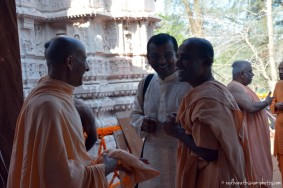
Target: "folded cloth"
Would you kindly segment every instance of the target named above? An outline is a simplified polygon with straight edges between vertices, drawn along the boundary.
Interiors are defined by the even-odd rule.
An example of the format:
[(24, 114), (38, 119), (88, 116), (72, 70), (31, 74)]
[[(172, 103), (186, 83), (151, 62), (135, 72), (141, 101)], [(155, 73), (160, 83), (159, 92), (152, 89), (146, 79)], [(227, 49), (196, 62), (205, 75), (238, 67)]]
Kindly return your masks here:
[(120, 165), (128, 171), (127, 174), (123, 172), (119, 174), (120, 179), (121, 187), (126, 188), (133, 188), (137, 183), (151, 179), (160, 175), (160, 173), (156, 170), (152, 168), (147, 164), (146, 164), (133, 155), (128, 152), (124, 150), (118, 149), (109, 149), (100, 154), (96, 160), (96, 163), (103, 163), (103, 153), (107, 154), (111, 157), (119, 160)]

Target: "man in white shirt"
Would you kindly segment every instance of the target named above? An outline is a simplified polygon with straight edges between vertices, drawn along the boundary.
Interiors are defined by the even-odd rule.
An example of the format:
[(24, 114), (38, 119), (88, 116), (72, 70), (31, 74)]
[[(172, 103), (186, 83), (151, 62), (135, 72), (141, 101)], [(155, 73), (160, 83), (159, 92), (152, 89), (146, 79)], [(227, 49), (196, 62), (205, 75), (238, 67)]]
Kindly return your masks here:
[(142, 80), (139, 84), (134, 104), (133, 110), (131, 114), (131, 124), (136, 127), (139, 134), (142, 138), (145, 138), (142, 157), (148, 160), (151, 166), (160, 172), (160, 176), (156, 178), (149, 180), (139, 184), (139, 188), (155, 188), (159, 187), (166, 188), (171, 188), (175, 186), (176, 162), (178, 140), (167, 135), (162, 128), (162, 123), (166, 118), (166, 114), (176, 113), (177, 112), (183, 96), (191, 90), (191, 86), (187, 83), (182, 83), (177, 80), (177, 76), (175, 68), (176, 58), (176, 54), (178, 46), (175, 38), (167, 34), (157, 34), (150, 38), (147, 45), (147, 55), (148, 61), (151, 66), (156, 72), (148, 84), (145, 84), (146, 78)]

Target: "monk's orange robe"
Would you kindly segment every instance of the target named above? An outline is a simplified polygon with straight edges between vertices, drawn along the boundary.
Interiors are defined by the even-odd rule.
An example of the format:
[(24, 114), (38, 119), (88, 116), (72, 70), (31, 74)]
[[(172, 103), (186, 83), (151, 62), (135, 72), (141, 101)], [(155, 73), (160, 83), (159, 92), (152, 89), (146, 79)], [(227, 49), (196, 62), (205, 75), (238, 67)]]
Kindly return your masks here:
[[(12, 188), (26, 187), (33, 188), (108, 188), (108, 184), (105, 175), (105, 169), (101, 157), (94, 159), (89, 156), (85, 148), (81, 120), (73, 102), (72, 95), (74, 87), (60, 81), (45, 77), (40, 80), (38, 85), (30, 94), (25, 101), (19, 116), (17, 122), (9, 173), (7, 187)], [(121, 160), (121, 165), (128, 169), (129, 174), (124, 175), (126, 181), (121, 181), (125, 188), (132, 188), (137, 182), (141, 182), (158, 176), (159, 172), (146, 165), (133, 155), (124, 151), (118, 150), (110, 150), (106, 152), (112, 157)]]
[(234, 182), (242, 182), (246, 181), (245, 170), (245, 155), (239, 138), (244, 136), (240, 117), (241, 113), (232, 95), (224, 85), (216, 81), (208, 81), (194, 88), (188, 95), (184, 97), (177, 116), (177, 119), (188, 134), (191, 134), (197, 146), (218, 151), (218, 157), (215, 161), (209, 162), (201, 158), (194, 153), (184, 144), (180, 140), (178, 148), (178, 156), (176, 188), (190, 188), (227, 187), (231, 183), (232, 187), (244, 187), (246, 186), (237, 184)]
[[(120, 160), (120, 165), (126, 169), (127, 173), (120, 171), (119, 178), (121, 187), (126, 188), (132, 188), (138, 183), (151, 179), (160, 175), (160, 173), (156, 170), (152, 168), (151, 167), (140, 160), (133, 155), (123, 150), (117, 149), (110, 149), (105, 151), (109, 156)], [(103, 163), (103, 158), (101, 154), (97, 159), (96, 162), (99, 163)]]
[(89, 187), (102, 188), (108, 187), (105, 175), (104, 164), (91, 165), (92, 159), (87, 153), (85, 148), (81, 122), (79, 115), (74, 105), (72, 95), (74, 88), (66, 83), (46, 77), (40, 80), (39, 84), (32, 91), (25, 101), (22, 108), (19, 116), (17, 122), (9, 172), (7, 187), (12, 188), (26, 187), (33, 188), (54, 188), (58, 187), (73, 188), (85, 188)]
[[(273, 171), (273, 167), (271, 154), (270, 143), (270, 134), (269, 129), (268, 118), (265, 109), (254, 113), (250, 113), (246, 111), (243, 111), (244, 117), (244, 122), (247, 132), (247, 136), (254, 170), (255, 174), (255, 182), (265, 182), (267, 181), (272, 182)], [(232, 81), (227, 87), (240, 87), (243, 91), (249, 98), (253, 102), (260, 102), (260, 101), (256, 94), (248, 87), (236, 81)], [(264, 185), (267, 187), (271, 187), (271, 185)]]
[(278, 164), (281, 174), (283, 180), (282, 172), (283, 173), (283, 131), (283, 112), (282, 110), (278, 110), (275, 108), (275, 104), (278, 102), (283, 102), (283, 80), (279, 80), (276, 85), (273, 93), (273, 97), (275, 97), (270, 107), (272, 113), (277, 114), (277, 116), (275, 125), (275, 129), (274, 148), (274, 155), (278, 157), (277, 158), (279, 163), (279, 166)]

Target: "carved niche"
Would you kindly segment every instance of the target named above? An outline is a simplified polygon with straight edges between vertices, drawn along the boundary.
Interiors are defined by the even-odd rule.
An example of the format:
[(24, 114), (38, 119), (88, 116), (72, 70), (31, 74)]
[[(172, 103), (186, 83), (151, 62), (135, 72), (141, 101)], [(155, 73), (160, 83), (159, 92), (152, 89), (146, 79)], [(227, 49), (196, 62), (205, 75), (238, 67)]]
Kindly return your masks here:
[(44, 30), (41, 25), (36, 25), (34, 26), (35, 36), (35, 51), (36, 55), (43, 55), (44, 53)]
[(117, 24), (114, 22), (108, 22), (104, 23), (104, 30), (103, 28), (105, 35), (104, 33), (103, 44), (104, 52), (109, 53), (117, 53), (118, 44), (117, 36), (118, 38), (118, 33)]
[(89, 43), (88, 28), (90, 23), (88, 21), (86, 22), (78, 21), (80, 22), (76, 22), (71, 25), (69, 24), (67, 27), (67, 33), (68, 35), (78, 39), (83, 43), (86, 48), (87, 51), (89, 51), (90, 44)]
[(31, 29), (22, 29), (21, 32), (21, 37), (20, 37), (22, 48), (25, 54), (32, 54), (34, 49), (33, 33)]
[(65, 10), (69, 8), (70, 8), (71, 4), (71, 1), (73, 0), (36, 0), (36, 5), (39, 10), (44, 11), (48, 11), (52, 10), (54, 11)]

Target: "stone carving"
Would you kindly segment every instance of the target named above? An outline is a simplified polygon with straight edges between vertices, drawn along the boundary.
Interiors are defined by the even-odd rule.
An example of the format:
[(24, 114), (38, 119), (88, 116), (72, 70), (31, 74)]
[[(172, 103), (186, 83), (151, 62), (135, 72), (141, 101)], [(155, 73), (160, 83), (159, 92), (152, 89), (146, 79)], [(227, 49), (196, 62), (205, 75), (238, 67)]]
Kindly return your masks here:
[(46, 76), (47, 74), (47, 66), (44, 64), (39, 64), (39, 70), (38, 70), (40, 77)]
[(125, 48), (125, 52), (128, 54), (132, 52), (132, 33), (126, 30), (125, 32), (124, 30), (124, 34)]
[(43, 39), (44, 35), (42, 27), (39, 25), (35, 25), (35, 37), (36, 53), (39, 55), (43, 55), (44, 51), (44, 44)]
[(25, 6), (29, 7), (34, 6), (35, 3), (34, 0), (17, 0), (16, 3), (18, 4), (22, 4), (20, 5)]
[(79, 39), (85, 46), (88, 52), (89, 48), (89, 39), (87, 33), (89, 22), (84, 23), (78, 22), (74, 23), (72, 24), (74, 25), (67, 27), (71, 30), (67, 31), (69, 35), (74, 37), (75, 38)]
[(28, 30), (24, 29), (23, 31), (22, 29), (21, 35), (21, 39), (23, 48), (25, 52), (25, 53), (30, 54), (32, 53), (34, 48), (33, 46), (34, 44), (32, 40), (32, 35), (31, 30)]
[(99, 8), (104, 8), (104, 1), (100, 0), (90, 0), (90, 7), (98, 9)]
[(118, 45), (117, 44), (117, 37), (118, 35), (117, 30), (117, 26), (115, 22), (108, 22), (110, 23), (105, 23), (104, 28), (105, 33), (103, 43), (104, 43), (103, 47), (105, 52), (115, 53), (117, 50)]
[[(142, 10), (142, 6), (138, 8), (140, 13), (147, 16), (142, 18), (135, 16), (134, 10), (138, 9), (135, 4), (129, 0), (116, 1), (112, 0), (89, 0), (81, 2), (77, 0), (17, 0), (17, 9), (21, 54), (23, 82), (24, 93), (26, 97), (30, 91), (36, 84), (40, 77), (47, 75), (47, 68), (44, 57), (44, 43), (52, 37), (63, 34), (77, 38), (86, 46), (88, 56), (87, 60), (90, 70), (84, 76), (84, 84), (76, 89), (74, 92), (75, 97), (82, 99), (92, 108), (96, 121), (98, 127), (113, 125), (117, 125), (118, 123), (114, 113), (120, 111), (130, 110), (132, 106), (138, 83), (147, 73), (145, 70), (146, 60), (144, 54), (140, 53), (141, 44), (146, 43), (146, 39), (151, 36), (154, 27), (154, 23), (158, 21), (154, 16), (154, 12), (147, 12)], [(136, 25), (143, 19), (152, 21), (144, 21), (141, 29)], [(118, 8), (120, 10), (114, 14), (114, 8)], [(154, 2), (155, 0), (146, 0)]]
[(37, 8), (43, 11), (48, 11), (52, 10), (55, 11), (64, 10), (68, 8), (70, 8), (72, 0), (59, 0), (61, 1), (55, 0), (36, 0), (36, 4)]

